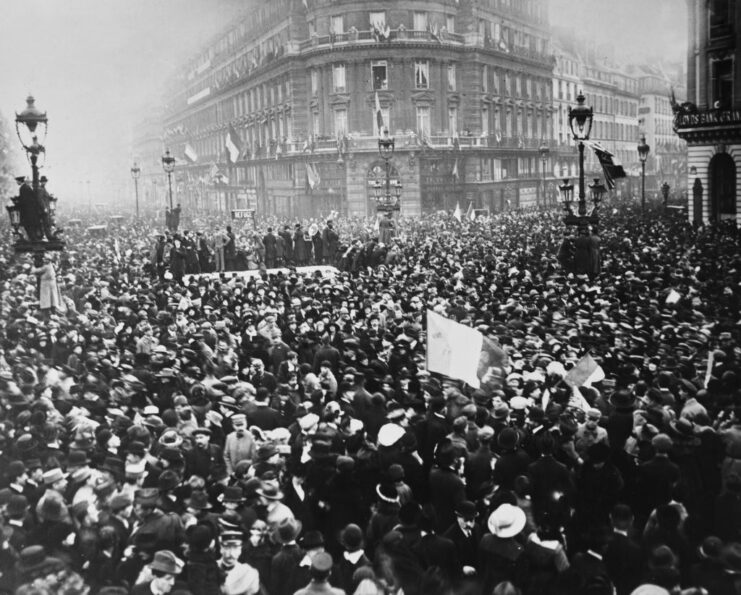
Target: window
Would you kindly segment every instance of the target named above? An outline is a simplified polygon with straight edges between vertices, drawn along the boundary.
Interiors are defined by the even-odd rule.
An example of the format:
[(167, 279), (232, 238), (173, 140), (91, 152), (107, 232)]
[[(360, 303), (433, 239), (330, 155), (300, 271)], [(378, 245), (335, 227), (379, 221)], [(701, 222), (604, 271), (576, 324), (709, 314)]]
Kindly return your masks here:
[(339, 64), (337, 65), (333, 65), (333, 86), (334, 92), (345, 92), (346, 88), (345, 64)]
[[(382, 107), (381, 110), (383, 122), (383, 126), (389, 130), (391, 130), (390, 119), (390, 109), (387, 107)], [(381, 134), (378, 128), (378, 124), (376, 111), (375, 108), (372, 111), (372, 118), (374, 135), (380, 137)]]
[(446, 27), (448, 32), (453, 33), (455, 32), (455, 17), (452, 15), (447, 15), (446, 20)]
[(417, 31), (426, 31), (428, 24), (428, 17), (426, 12), (414, 12), (413, 19), (413, 29)]
[(450, 91), (456, 91), (457, 87), (456, 80), (456, 68), (455, 64), (449, 64), (447, 69), (448, 89)]
[(454, 137), (457, 133), (458, 127), (458, 111), (457, 107), (449, 107), (448, 112), (448, 126), (450, 134)]
[(417, 106), (416, 111), (417, 130), (420, 137), (424, 137), (429, 136), (430, 128), (430, 110), (429, 106)]
[(312, 69), (310, 74), (311, 82), (311, 95), (318, 95), (319, 83), (319, 74), (316, 69)]
[(489, 89), (488, 82), (489, 74), (487, 65), (483, 65), (482, 70), (482, 92), (487, 93)]
[(372, 77), (372, 90), (384, 90), (388, 89), (387, 68), (387, 62), (383, 60), (381, 61), (374, 61), (371, 63)]
[(712, 79), (713, 107), (726, 108), (732, 104), (733, 98), (733, 59), (716, 60), (711, 63), (712, 69)]
[(340, 34), (344, 32), (345, 28), (344, 27), (344, 17), (341, 15), (337, 16), (332, 16), (330, 22), (330, 33), (336, 34)]
[(317, 136), (320, 132), (320, 124), (319, 113), (317, 112), (313, 112), (312, 115), (312, 133)]
[(334, 132), (337, 137), (344, 136), (347, 132), (347, 109), (336, 109), (334, 112)]
[(369, 16), (369, 20), (371, 29), (375, 27), (380, 30), (384, 30), (386, 25), (386, 15), (385, 11), (377, 11), (375, 12), (370, 12)]
[(709, 4), (709, 14), (710, 30), (711, 36), (727, 34), (730, 32), (728, 26), (731, 22), (731, 14), (733, 3), (729, 0), (712, 0)]
[(425, 60), (415, 62), (415, 89), (429, 89), (429, 61)]
[(481, 113), (481, 132), (483, 137), (489, 136), (489, 113), (488, 109), (484, 108)]

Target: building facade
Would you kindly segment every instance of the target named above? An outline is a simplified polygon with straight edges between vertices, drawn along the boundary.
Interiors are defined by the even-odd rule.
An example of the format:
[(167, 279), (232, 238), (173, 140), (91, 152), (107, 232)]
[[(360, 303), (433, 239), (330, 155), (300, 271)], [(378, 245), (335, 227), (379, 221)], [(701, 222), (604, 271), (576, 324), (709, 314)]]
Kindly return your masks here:
[(553, 131), (554, 149), (552, 157), (552, 173), (555, 178), (554, 187), (549, 188), (549, 192), (558, 192), (557, 182), (565, 178), (576, 178), (578, 174), (578, 155), (570, 127), (568, 114), (569, 109), (577, 105), (576, 97), (584, 89), (580, 76), (582, 69), (582, 62), (577, 54), (562, 47), (557, 47), (553, 75)]
[(646, 140), (651, 149), (646, 165), (647, 185), (655, 191), (659, 191), (659, 186), (665, 182), (673, 189), (682, 194), (686, 191), (687, 163), (687, 143), (679, 138), (674, 130), (674, 116), (672, 106), (672, 93), (676, 102), (684, 102), (686, 95), (686, 88), (683, 83), (672, 83), (667, 75), (651, 67), (643, 67), (638, 74), (638, 82), (640, 94), (639, 115), (638, 120), (639, 134), (645, 134)]
[(693, 222), (738, 221), (741, 171), (741, 61), (737, 60), (741, 46), (741, 7), (732, 0), (687, 0), (689, 28), (687, 66), (687, 102), (676, 107), (674, 126), (679, 135), (688, 144), (688, 184), (690, 191), (688, 210)]
[[(396, 144), (390, 163), (391, 177), (402, 182), (402, 215), (469, 206), (496, 210), (537, 205), (543, 198), (544, 176), (551, 178), (553, 156), (541, 161), (541, 146), (554, 147), (552, 79), (554, 58), (549, 42), (546, 0), (427, 0), (423, 1), (295, 0), (251, 1), (249, 15), (203, 49), (169, 84), (164, 120), (165, 144), (179, 158), (190, 152), (191, 163), (180, 162), (176, 176), (191, 204), (223, 209), (256, 208), (260, 214), (303, 217), (325, 215), (332, 211), (358, 216), (375, 214), (372, 185), (385, 171), (378, 152), (377, 109)], [(233, 163), (224, 147), (230, 128), (238, 135), (239, 155)]]

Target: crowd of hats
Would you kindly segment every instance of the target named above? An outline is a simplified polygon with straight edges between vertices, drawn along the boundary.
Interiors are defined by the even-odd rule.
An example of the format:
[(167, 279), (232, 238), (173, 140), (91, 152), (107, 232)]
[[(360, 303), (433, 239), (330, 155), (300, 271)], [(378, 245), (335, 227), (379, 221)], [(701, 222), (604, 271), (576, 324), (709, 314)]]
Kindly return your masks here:
[[(540, 588), (534, 576), (494, 575), (503, 550), (535, 558), (532, 542), (559, 541), (569, 563), (552, 576), (552, 593), (596, 592), (586, 578), (572, 576), (590, 550), (601, 557), (611, 545), (610, 532), (626, 506), (643, 560), (630, 581), (603, 563), (606, 584), (622, 593), (663, 593), (677, 587), (738, 585), (741, 578), (741, 270), (735, 226), (694, 228), (681, 219), (656, 213), (640, 221), (630, 209), (606, 215), (601, 235), (603, 272), (595, 277), (567, 275), (557, 265), (556, 213), (506, 213), (469, 226), (439, 215), (402, 222), (394, 256), (369, 269), (357, 258), (332, 278), (290, 272), (251, 278), (228, 274), (183, 282), (150, 276), (151, 227), (145, 222), (106, 238), (88, 238), (72, 228), (57, 270), (66, 311), (39, 312), (31, 268), (4, 251), (0, 271), (0, 401), (4, 406), (0, 438), (4, 486), (0, 491), (5, 543), (0, 564), (12, 587), (57, 573), (65, 582), (80, 577), (96, 591), (132, 586), (120, 569), (127, 546), (146, 554), (148, 571), (179, 577), (175, 587), (187, 592), (189, 554), (218, 551), (232, 540), (248, 547), (251, 526), (265, 526), (261, 544), (270, 559), (285, 548), (302, 547), (319, 576), (362, 550), (370, 557), (375, 584), (419, 589), (421, 583), (395, 575), (383, 558), (413, 560), (427, 581), (432, 564), (409, 535), (448, 535), (451, 523), (464, 525), (481, 538), (472, 572), (441, 570), (437, 579), (450, 590), (508, 583), (528, 593)], [(474, 388), (426, 369), (425, 314), (428, 309), (476, 329), (501, 346), (507, 357)], [(111, 517), (125, 517), (129, 541), (116, 544), (109, 577), (96, 574), (100, 562), (90, 544), (107, 544)], [(570, 386), (567, 372), (588, 352), (606, 376), (590, 385)], [(342, 237), (345, 246), (373, 254), (374, 235), (356, 227), (360, 238)], [(139, 530), (154, 509), (177, 517), (160, 531)], [(545, 482), (537, 462), (553, 459), (563, 484)], [(275, 578), (247, 554), (268, 593)], [(228, 455), (248, 442), (252, 443), (250, 460), (231, 460)], [(672, 478), (665, 486), (651, 479), (653, 464)], [(198, 441), (208, 442), (206, 463), (198, 463)], [(248, 574), (234, 575), (229, 585), (249, 583)], [(258, 412), (267, 408), (276, 413), (269, 424)], [(282, 506), (294, 516), (274, 520)], [(252, 369), (253, 361), (262, 360), (265, 373)], [(307, 493), (307, 504), (296, 504), (299, 492)]]

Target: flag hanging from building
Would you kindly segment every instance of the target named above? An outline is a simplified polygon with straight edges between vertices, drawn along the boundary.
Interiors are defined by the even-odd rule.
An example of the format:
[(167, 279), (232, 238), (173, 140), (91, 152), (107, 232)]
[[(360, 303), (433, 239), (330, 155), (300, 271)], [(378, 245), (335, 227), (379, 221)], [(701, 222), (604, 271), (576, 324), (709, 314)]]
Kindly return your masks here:
[(225, 146), (229, 162), (233, 164), (237, 162), (241, 153), (241, 139), (231, 123), (229, 125), (226, 137)]
[(190, 163), (196, 163), (198, 159), (198, 155), (192, 146), (188, 143), (186, 143), (184, 151), (184, 156), (186, 160)]
[(475, 214), (472, 201), (469, 201), (469, 204), (466, 213), (466, 218), (470, 221), (474, 221), (475, 219)]
[(306, 163), (307, 177), (307, 181), (309, 186), (312, 190), (320, 184), (320, 179), (319, 174), (316, 168), (313, 164)]
[(599, 382), (605, 378), (605, 373), (599, 364), (587, 353), (569, 370), (564, 378), (564, 382), (575, 388), (582, 386), (591, 386), (592, 383)]
[(455, 210), (453, 214), (453, 217), (457, 219), (459, 223), (462, 222), (462, 214), (459, 203), (457, 201)]
[(453, 169), (451, 173), (455, 181), (458, 181), (459, 177), (458, 160), (456, 157), (454, 164)]
[(375, 95), (376, 122), (377, 123), (378, 133), (379, 137), (383, 136), (384, 122), (379, 97), (376, 90)]
[(218, 165), (214, 162), (213, 162), (209, 171), (209, 178), (210, 178), (212, 182), (219, 172)]

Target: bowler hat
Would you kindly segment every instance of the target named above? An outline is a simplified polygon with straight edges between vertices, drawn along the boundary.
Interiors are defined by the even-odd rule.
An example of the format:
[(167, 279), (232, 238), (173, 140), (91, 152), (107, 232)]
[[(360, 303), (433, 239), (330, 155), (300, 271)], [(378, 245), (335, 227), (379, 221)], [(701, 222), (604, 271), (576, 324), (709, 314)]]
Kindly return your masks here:
[(280, 491), (278, 487), (277, 487), (271, 483), (263, 482), (260, 487), (256, 490), (256, 494), (270, 500), (281, 500), (284, 496), (283, 492)]
[(303, 535), (299, 541), (299, 545), (305, 550), (310, 550), (319, 548), (325, 546), (324, 538), (321, 532), (316, 530), (312, 530), (307, 532)]
[(28, 506), (28, 501), (25, 495), (19, 494), (13, 494), (10, 498), (7, 504), (6, 511), (7, 516), (11, 518), (20, 517), (26, 513)]
[(198, 510), (207, 510), (213, 508), (208, 499), (208, 495), (205, 491), (201, 490), (194, 490), (189, 498), (185, 502), (187, 507), (192, 508)]
[(135, 500), (141, 504), (145, 506), (149, 506), (153, 507), (157, 505), (159, 494), (158, 490), (155, 488), (140, 488), (135, 493)]
[(299, 520), (288, 518), (280, 522), (274, 529), (272, 534), (272, 538), (275, 543), (286, 544), (296, 540), (302, 529), (302, 524)]
[(472, 502), (467, 500), (463, 500), (456, 505), (455, 510), (456, 514), (466, 520), (474, 520), (476, 516), (477, 512), (475, 504)]
[(33, 579), (40, 577), (64, 567), (63, 562), (59, 559), (48, 556), (43, 546), (39, 545), (33, 545), (23, 549), (20, 553), (20, 558), (16, 565), (16, 570), (19, 577), (23, 579), (23, 582), (29, 582)]
[(340, 532), (340, 544), (347, 550), (351, 552), (359, 550), (362, 546), (363, 542), (363, 533), (361, 528), (358, 525), (350, 523)]
[(229, 486), (224, 489), (222, 497), (222, 502), (227, 503), (227, 502), (236, 503), (242, 502), (245, 499), (242, 488), (238, 486)]

